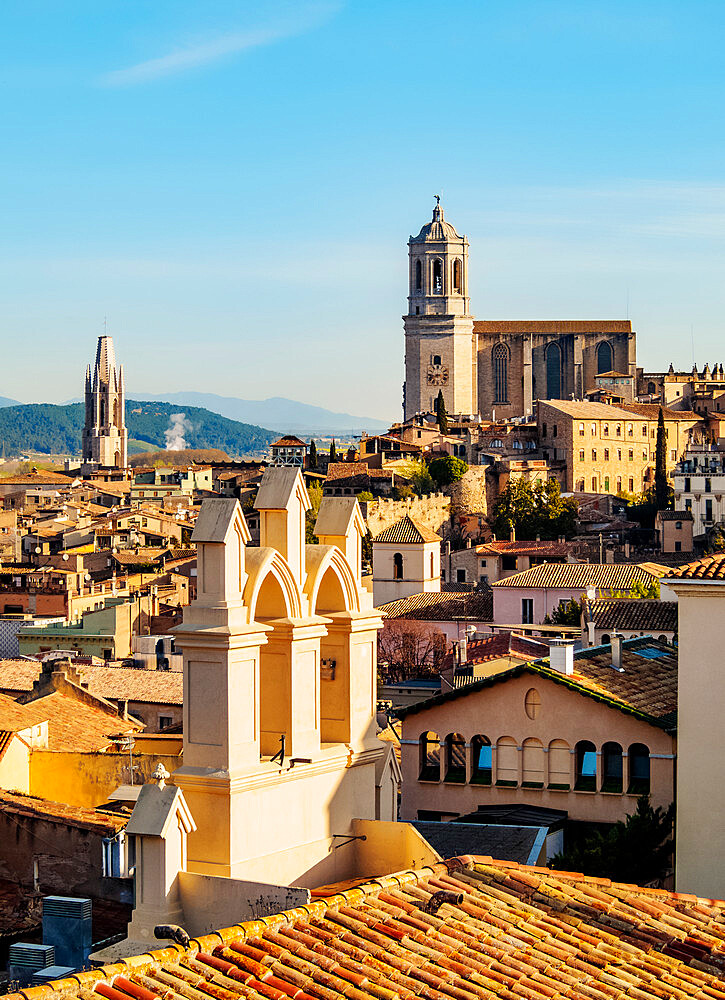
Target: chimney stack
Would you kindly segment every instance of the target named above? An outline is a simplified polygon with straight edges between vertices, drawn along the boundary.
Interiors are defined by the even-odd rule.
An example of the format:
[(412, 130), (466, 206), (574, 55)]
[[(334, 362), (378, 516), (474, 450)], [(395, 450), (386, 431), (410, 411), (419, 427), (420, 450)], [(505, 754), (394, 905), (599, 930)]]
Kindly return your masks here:
[(624, 672), (624, 668), (622, 664), (622, 653), (624, 636), (622, 634), (614, 632), (611, 636), (612, 668), (618, 672)]
[(567, 676), (573, 674), (574, 668), (574, 640), (568, 639), (553, 638), (549, 641), (550, 651), (550, 664), (551, 668)]

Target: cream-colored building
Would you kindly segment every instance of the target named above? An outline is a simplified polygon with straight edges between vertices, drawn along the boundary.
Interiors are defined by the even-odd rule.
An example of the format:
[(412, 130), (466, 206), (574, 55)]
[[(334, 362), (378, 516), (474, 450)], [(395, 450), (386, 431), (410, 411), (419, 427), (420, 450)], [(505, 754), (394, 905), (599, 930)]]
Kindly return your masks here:
[(725, 713), (725, 683), (723, 675), (723, 649), (725, 645), (725, 554), (718, 554), (675, 569), (667, 580), (668, 587), (676, 594), (678, 602), (678, 640), (679, 660), (677, 762), (677, 804), (675, 885), (678, 892), (706, 894), (712, 898), (725, 898), (725, 783), (722, 776), (722, 736)]
[(439, 592), (441, 587), (440, 545), (441, 537), (406, 514), (398, 521), (373, 538), (373, 599), (376, 607), (403, 598), (427, 592)]

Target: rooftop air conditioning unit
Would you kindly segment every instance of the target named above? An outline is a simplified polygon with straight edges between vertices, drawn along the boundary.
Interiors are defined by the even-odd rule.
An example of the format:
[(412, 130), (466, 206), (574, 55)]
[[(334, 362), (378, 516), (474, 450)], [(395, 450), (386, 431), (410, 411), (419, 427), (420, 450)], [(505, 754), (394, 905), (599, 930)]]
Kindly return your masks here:
[(11, 945), (9, 949), (8, 970), (11, 981), (17, 980), (22, 985), (29, 983), (34, 973), (55, 965), (54, 947), (48, 944), (16, 943)]
[(55, 958), (58, 964), (80, 969), (85, 965), (92, 948), (92, 904), (90, 899), (59, 896), (46, 896), (43, 901), (43, 943), (55, 947)]

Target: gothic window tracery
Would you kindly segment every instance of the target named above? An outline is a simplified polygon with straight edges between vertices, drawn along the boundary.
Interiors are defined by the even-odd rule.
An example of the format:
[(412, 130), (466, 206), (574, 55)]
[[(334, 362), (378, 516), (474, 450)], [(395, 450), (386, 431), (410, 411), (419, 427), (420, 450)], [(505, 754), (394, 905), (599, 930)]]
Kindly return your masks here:
[(433, 262), (433, 280), (432, 282), (433, 294), (443, 294), (443, 266), (441, 258), (435, 258)]
[(552, 399), (557, 399), (561, 398), (561, 365), (562, 361), (561, 354), (561, 349), (557, 343), (552, 342), (547, 345), (545, 356), (546, 366), (547, 394), (547, 398)]
[(613, 371), (614, 364), (612, 347), (609, 342), (603, 341), (597, 346), (597, 374)]
[(508, 403), (508, 366), (509, 354), (507, 346), (503, 343), (499, 343), (494, 346), (492, 354), (492, 359), (494, 382), (494, 402), (499, 403)]

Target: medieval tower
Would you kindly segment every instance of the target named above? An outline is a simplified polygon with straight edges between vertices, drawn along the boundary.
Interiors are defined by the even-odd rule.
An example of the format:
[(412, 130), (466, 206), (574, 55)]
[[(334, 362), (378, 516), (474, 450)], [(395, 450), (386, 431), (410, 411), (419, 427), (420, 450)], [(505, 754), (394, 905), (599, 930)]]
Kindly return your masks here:
[(408, 314), (404, 317), (406, 374), (404, 408), (405, 420), (419, 412), (432, 411), (438, 392), (442, 391), (448, 413), (474, 413), (476, 409), (473, 373), (473, 318), (469, 313), (468, 276), (468, 242), (465, 236), (459, 236), (454, 227), (446, 221), (437, 196), (432, 221), (422, 227), (418, 235), (409, 239), (409, 281)]
[(117, 368), (112, 337), (99, 336), (94, 371), (89, 364), (86, 370), (85, 387), (85, 423), (82, 438), (83, 466), (126, 468), (127, 460), (127, 432), (125, 424), (125, 395), (123, 367)]

